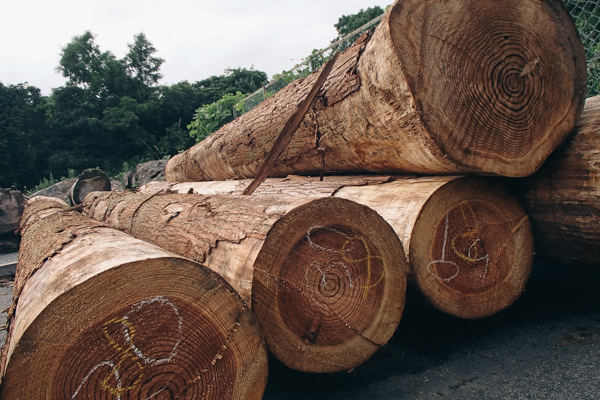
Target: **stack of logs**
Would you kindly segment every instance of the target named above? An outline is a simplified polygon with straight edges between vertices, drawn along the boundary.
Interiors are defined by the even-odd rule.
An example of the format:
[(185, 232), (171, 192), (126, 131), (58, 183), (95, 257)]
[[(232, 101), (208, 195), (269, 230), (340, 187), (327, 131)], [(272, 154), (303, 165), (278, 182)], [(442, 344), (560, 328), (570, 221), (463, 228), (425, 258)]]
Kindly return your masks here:
[(401, 321), (407, 282), (414, 285), (434, 308), (461, 318), (484, 318), (509, 307), (523, 291), (532, 268), (535, 241), (536, 255), (560, 262), (594, 265), (599, 252), (600, 98), (585, 100), (586, 71), (584, 50), (575, 27), (560, 0), (397, 0), (374, 32), (365, 34), (336, 59), (332, 69), (296, 131), (265, 182), (250, 196), (242, 194), (263, 165), (276, 140), (313, 88), (319, 73), (297, 81), (187, 151), (170, 159), (165, 171), (168, 182), (149, 184), (137, 192), (92, 192), (77, 210), (44, 198), (29, 203), (21, 222), (22, 244), (7, 343), (2, 356), (2, 398), (85, 398), (101, 392), (109, 398), (179, 398), (260, 399), (267, 378), (265, 348), (289, 367), (308, 372), (332, 372), (356, 368), (389, 340)]

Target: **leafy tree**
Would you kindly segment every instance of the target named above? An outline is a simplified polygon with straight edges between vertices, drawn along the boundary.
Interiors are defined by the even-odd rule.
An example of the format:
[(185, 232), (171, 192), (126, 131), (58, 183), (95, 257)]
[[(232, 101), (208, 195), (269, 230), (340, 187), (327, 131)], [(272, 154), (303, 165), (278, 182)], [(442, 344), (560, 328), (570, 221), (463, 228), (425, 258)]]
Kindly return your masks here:
[(254, 92), (268, 82), (268, 78), (265, 72), (254, 70), (252, 66), (250, 69), (241, 68), (233, 69), (226, 69), (224, 74), (219, 76), (212, 76), (206, 79), (193, 84), (194, 88), (199, 90), (201, 95), (201, 102), (197, 105), (203, 105), (213, 103), (222, 98), (225, 94), (239, 92), (246, 94)]
[(129, 76), (148, 86), (155, 86), (162, 77), (159, 71), (164, 59), (158, 58), (152, 55), (157, 51), (142, 32), (136, 36), (133, 44), (128, 44), (129, 51), (124, 60)]
[[(380, 6), (373, 6), (375, 7), (370, 7), (365, 10), (361, 9), (358, 13), (349, 15), (343, 15), (338, 19), (338, 23), (334, 25), (339, 35), (332, 41), (332, 43), (339, 40), (367, 23), (385, 12)], [(344, 43), (340, 44), (336, 50), (342, 51), (349, 47), (359, 36), (359, 33)], [(378, 24), (372, 26), (374, 27)]]
[(53, 91), (49, 126), (52, 131), (54, 150), (49, 160), (51, 172), (57, 175), (66, 173), (69, 168), (82, 169), (99, 165), (108, 172), (118, 170), (124, 161), (142, 154), (148, 158), (158, 158), (155, 144), (158, 133), (174, 122), (163, 125), (160, 116), (160, 89), (156, 86), (161, 76), (159, 70), (163, 60), (154, 56), (156, 50), (142, 33), (134, 37), (134, 43), (129, 45), (129, 53), (119, 61), (111, 52), (102, 52), (94, 41), (94, 35), (88, 31), (72, 40), (62, 51), (58, 69), (68, 80), (66, 85)]
[(242, 111), (245, 96), (239, 90), (236, 95), (230, 94), (226, 94), (219, 100), (213, 103), (201, 107), (197, 109), (193, 122), (187, 126), (190, 131), (190, 136), (195, 137), (198, 142), (204, 139), (209, 135), (214, 132), (227, 123), (233, 120), (233, 111), (234, 106), (238, 112)]
[(221, 124), (232, 119), (231, 101), (244, 96), (227, 94), (236, 92), (251, 93), (268, 81), (266, 73), (249, 68), (226, 69), (225, 74), (191, 84), (185, 81), (169, 86), (160, 85), (162, 59), (156, 56), (156, 49), (142, 32), (134, 37), (134, 41), (128, 45), (130, 51), (120, 60), (108, 51), (102, 51), (96, 43), (94, 34), (87, 31), (75, 37), (62, 49), (57, 71), (67, 78), (65, 86), (54, 89), (50, 97), (41, 97), (39, 89), (24, 85), (8, 86), (0, 85), (0, 186), (34, 187), (37, 182), (54, 182), (54, 178), (92, 167), (99, 167), (111, 174), (118, 174), (123, 166), (154, 159), (168, 157), (191, 146), (195, 142), (186, 128), (192, 121), (198, 107), (219, 101), (214, 116)]
[(257, 71), (252, 68), (248, 69), (240, 68), (236, 69), (226, 69), (224, 75), (212, 77), (195, 83), (193, 87), (198, 90), (199, 103), (200, 107), (196, 109), (193, 120), (185, 126), (190, 129), (189, 136), (196, 138), (198, 142), (207, 137), (210, 133), (214, 132), (227, 123), (233, 120), (233, 108), (235, 107), (237, 112), (243, 112), (243, 102), (246, 94), (253, 93), (268, 82), (267, 74), (261, 71)]
[(46, 161), (48, 154), (48, 141), (46, 135), (46, 99), (42, 96), (38, 88), (22, 84), (5, 86), (0, 82), (0, 187), (15, 187), (22, 190), (25, 186), (32, 187), (37, 183), (38, 177), (46, 170)]

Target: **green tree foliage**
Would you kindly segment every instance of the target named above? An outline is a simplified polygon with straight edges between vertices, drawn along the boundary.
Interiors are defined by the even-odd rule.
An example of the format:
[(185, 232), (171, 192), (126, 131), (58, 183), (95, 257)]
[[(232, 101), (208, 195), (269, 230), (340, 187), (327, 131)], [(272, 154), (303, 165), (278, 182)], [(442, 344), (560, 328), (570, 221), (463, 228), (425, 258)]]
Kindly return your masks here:
[[(160, 68), (164, 60), (155, 56), (156, 50), (143, 34), (135, 35), (133, 43), (128, 45), (129, 51), (123, 59), (117, 59), (111, 52), (102, 52), (95, 43), (93, 34), (86, 32), (80, 36), (76, 36), (62, 51), (58, 69), (67, 79), (67, 84), (53, 91), (48, 124), (53, 138), (53, 153), (49, 160), (49, 171), (57, 176), (66, 174), (69, 167), (78, 170), (98, 166), (109, 172), (118, 171), (126, 159), (135, 162), (164, 157), (172, 154), (187, 144), (186, 132), (172, 128), (182, 118), (191, 118), (194, 109), (174, 111), (171, 102), (171, 88), (158, 86), (161, 77)], [(167, 107), (167, 112), (163, 112), (163, 102)], [(172, 138), (177, 134), (185, 139)], [(180, 87), (174, 86), (175, 93)]]
[(373, 6), (375, 7), (370, 7), (365, 10), (361, 9), (358, 13), (349, 15), (343, 15), (338, 19), (338, 23), (334, 25), (334, 26), (338, 32), (338, 37), (333, 41), (338, 40), (354, 31), (385, 12), (380, 6)]
[(226, 69), (224, 75), (211, 77), (195, 83), (193, 87), (199, 91), (199, 100), (200, 107), (196, 109), (193, 120), (186, 125), (189, 130), (189, 135), (199, 142), (234, 118), (233, 112), (234, 106), (237, 112), (243, 112), (243, 101), (246, 95), (254, 92), (268, 82), (267, 73), (251, 69)]
[(163, 75), (158, 72), (164, 60), (153, 56), (156, 50), (143, 33), (141, 33), (136, 36), (133, 44), (128, 44), (129, 51), (124, 60), (124, 63), (129, 76), (134, 79), (143, 84), (150, 86), (156, 85)]
[(12, 186), (22, 190), (24, 186), (33, 187), (37, 182), (39, 176), (46, 170), (46, 160), (48, 156), (48, 139), (46, 133), (46, 100), (42, 97), (38, 88), (22, 84), (5, 86), (0, 82), (0, 187), (8, 188)]
[[(233, 119), (230, 104), (243, 95), (229, 95), (237, 92), (246, 93), (258, 90), (267, 80), (266, 73), (252, 69), (228, 69), (223, 76), (214, 76), (200, 82), (190, 83), (185, 81), (169, 86), (160, 85), (162, 59), (156, 56), (157, 51), (144, 34), (135, 35), (132, 43), (128, 44), (129, 52), (120, 60), (108, 51), (102, 51), (95, 41), (95, 36), (88, 31), (74, 38), (62, 49), (57, 69), (67, 80), (65, 86), (54, 89), (50, 97), (42, 97), (39, 89), (27, 85), (6, 86), (0, 85), (0, 186), (33, 187), (38, 183), (49, 184), (55, 181), (54, 177), (66, 176), (73, 171), (81, 171), (87, 168), (99, 167), (113, 175), (119, 174), (124, 165), (132, 165), (149, 160), (169, 157), (193, 145), (195, 141), (186, 128), (192, 121), (197, 108), (218, 101), (214, 113), (201, 113), (207, 121), (212, 118), (222, 124)], [(223, 107), (229, 107), (228, 113)]]
[(238, 90), (235, 95), (229, 93), (222, 96), (222, 98), (215, 102), (201, 107), (197, 109), (192, 122), (187, 126), (190, 131), (190, 136), (195, 137), (198, 142), (201, 141), (227, 123), (233, 120), (233, 109), (235, 108), (237, 112), (242, 112), (245, 95)]
[[(361, 9), (358, 13), (349, 15), (343, 15), (339, 18), (338, 23), (334, 25), (338, 33), (338, 36), (332, 40), (332, 43), (339, 40), (385, 12), (382, 8), (378, 6), (370, 7), (365, 10)], [(359, 36), (358, 34), (348, 40), (348, 41), (337, 46), (336, 50), (342, 51), (349, 47)], [(372, 26), (374, 27), (378, 25), (377, 24)]]
[(240, 92), (246, 94), (254, 92), (268, 82), (268, 78), (265, 72), (254, 70), (252, 66), (250, 69), (236, 68), (238, 69), (226, 69), (224, 74), (220, 76), (212, 76), (204, 80), (194, 83), (193, 86), (201, 92), (201, 102), (199, 105), (209, 104), (217, 101), (228, 93), (233, 93)]
[(600, 6), (597, 2), (578, 0), (567, 0), (566, 4), (574, 20), (581, 37), (586, 53), (588, 72), (588, 97), (594, 96), (600, 94)]

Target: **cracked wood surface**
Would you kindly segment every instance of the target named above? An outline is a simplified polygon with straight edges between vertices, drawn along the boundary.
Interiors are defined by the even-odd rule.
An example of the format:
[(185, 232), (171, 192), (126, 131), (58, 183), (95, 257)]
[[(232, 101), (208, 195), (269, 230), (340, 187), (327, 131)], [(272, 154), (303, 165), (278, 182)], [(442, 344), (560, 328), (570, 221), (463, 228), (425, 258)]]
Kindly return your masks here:
[[(326, 174), (349, 173), (417, 173), (438, 174), (477, 173), (524, 177), (536, 171), (547, 157), (568, 135), (582, 112), (587, 78), (584, 50), (572, 20), (559, 0), (451, 0), (403, 0), (392, 5), (371, 37), (364, 36), (340, 56), (312, 112), (308, 114), (269, 176), (282, 177), (291, 174), (318, 175), (323, 169)], [(292, 83), (269, 99), (219, 130), (200, 143), (171, 159), (166, 168), (166, 179), (173, 182), (253, 178), (286, 121), (295, 111), (316, 79), (316, 73)]]
[(406, 266), (402, 247), (390, 226), (373, 211), (352, 201), (329, 197), (242, 195), (216, 195), (172, 194), (157, 192), (149, 194), (96, 192), (87, 197), (83, 212), (98, 220), (174, 252), (199, 261), (225, 278), (252, 307), (271, 352), (284, 363), (292, 368), (308, 372), (334, 372), (353, 368), (362, 363), (389, 340), (399, 323), (403, 308), (406, 283)]
[(256, 176), (244, 191), (243, 195), (251, 195), (256, 189), (266, 178), (271, 170), (275, 162), (281, 154), (287, 147), (299, 125), (312, 105), (318, 92), (322, 87), (340, 53), (335, 53), (329, 61), (325, 65), (315, 83), (305, 99), (303, 99), (298, 109), (286, 123), (281, 132), (276, 139), (271, 149), (267, 155), (264, 162), (257, 171)]
[(195, 262), (142, 241), (83, 216), (59, 200), (37, 197), (27, 203), (21, 225), (23, 243), (17, 268), (13, 305), (9, 313), (9, 334), (3, 352), (1, 397), (9, 399), (59, 398), (80, 399), (101, 395), (113, 398), (159, 398), (261, 399), (268, 375), (266, 348), (253, 315), (236, 292), (219, 276)]
[[(292, 176), (287, 178), (269, 178), (259, 188), (261, 195), (280, 196), (284, 195), (345, 198), (370, 207), (388, 222), (400, 239), (412, 277), (419, 289), (436, 308), (462, 318), (481, 318), (497, 313), (512, 304), (523, 292), (531, 270), (533, 252), (531, 227), (523, 209), (517, 200), (499, 183), (491, 178), (450, 176), (445, 177), (369, 176), (326, 177), (322, 182), (317, 178)], [(147, 193), (168, 192), (233, 195), (238, 193), (247, 185), (246, 181), (228, 181), (173, 183), (161, 182), (141, 187), (140, 191)]]

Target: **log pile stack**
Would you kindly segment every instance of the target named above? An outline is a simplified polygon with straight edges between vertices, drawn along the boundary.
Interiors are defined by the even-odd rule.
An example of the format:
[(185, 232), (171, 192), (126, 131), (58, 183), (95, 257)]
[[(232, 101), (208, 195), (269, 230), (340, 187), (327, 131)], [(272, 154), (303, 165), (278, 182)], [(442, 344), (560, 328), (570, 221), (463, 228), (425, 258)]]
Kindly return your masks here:
[(267, 358), (265, 346), (253, 315), (242, 300), (220, 276), (190, 260), (103, 225), (72, 210), (64, 202), (52, 198), (38, 197), (29, 201), (21, 221), (22, 244), (14, 287), (13, 304), (9, 311), (7, 344), (3, 348), (1, 367), (3, 379), (0, 397), (7, 399), (55, 399), (100, 398), (260, 399), (266, 384)]
[[(391, 337), (401, 320), (407, 281), (413, 283), (432, 306), (460, 318), (488, 317), (510, 306), (523, 291), (532, 268), (535, 241), (537, 255), (592, 265), (599, 250), (600, 98), (585, 101), (586, 71), (584, 50), (575, 27), (560, 0), (397, 0), (374, 32), (365, 34), (337, 58), (318, 95), (266, 180), (249, 196), (242, 194), (263, 164), (286, 122), (294, 115), (317, 80), (318, 73), (299, 80), (166, 164), (166, 182), (154, 182), (133, 193), (95, 192), (87, 196), (78, 211), (33, 202), (20, 223), (23, 232), (34, 232), (24, 243), (11, 318), (11, 334), (3, 354), (3, 390), (26, 390), (27, 397), (70, 396), (104, 390), (119, 398), (131, 389), (142, 399), (190, 380), (199, 387), (169, 398), (187, 398), (214, 391), (214, 398), (260, 398), (266, 376), (258, 326), (270, 351), (287, 366), (306, 372), (331, 372), (352, 369), (366, 360)], [(25, 379), (44, 367), (57, 371), (50, 381), (28, 387)], [(202, 320), (212, 338), (205, 347), (188, 321)], [(64, 330), (71, 338), (62, 346), (45, 346)], [(186, 331), (178, 345), (185, 356), (177, 362), (172, 339)], [(34, 249), (44, 229), (49, 229), (47, 249)], [(145, 330), (138, 323), (153, 316), (161, 326)], [(109, 261), (95, 263), (96, 244)], [(107, 253), (104, 243), (129, 251)], [(154, 337), (161, 345), (141, 348)], [(81, 343), (85, 341), (97, 343), (92, 352)], [(151, 304), (162, 309), (141, 315)], [(108, 285), (115, 285), (115, 296), (106, 294)], [(86, 295), (95, 304), (87, 311)]]

